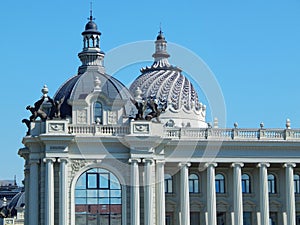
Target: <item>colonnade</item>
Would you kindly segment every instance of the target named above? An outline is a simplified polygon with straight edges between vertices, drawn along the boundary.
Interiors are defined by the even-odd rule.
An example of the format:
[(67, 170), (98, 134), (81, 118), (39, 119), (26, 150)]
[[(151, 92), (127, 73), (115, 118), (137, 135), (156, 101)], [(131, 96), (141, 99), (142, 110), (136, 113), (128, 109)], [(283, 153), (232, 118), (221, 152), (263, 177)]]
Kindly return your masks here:
[(26, 195), (26, 209), (25, 224), (40, 224), (40, 219), (39, 198), (43, 196), (39, 196), (39, 169), (43, 168), (39, 164), (44, 164), (43, 166), (45, 172), (44, 177), (45, 181), (44, 194), (44, 225), (51, 225), (55, 224), (54, 217), (54, 164), (55, 162), (59, 163), (59, 225), (68, 225), (68, 213), (66, 213), (68, 208), (67, 185), (66, 183), (68, 179), (67, 174), (68, 174), (67, 159), (63, 158), (55, 159), (57, 158), (44, 158), (42, 161), (38, 160), (30, 160), (29, 164), (25, 170), (25, 181), (27, 182), (26, 189), (27, 193), (29, 193), (29, 196)]
[[(134, 159), (129, 161), (131, 162), (131, 195), (132, 199), (131, 204), (131, 225), (140, 225), (140, 200), (139, 163), (144, 161), (144, 176), (145, 180), (144, 195), (145, 196), (144, 203), (144, 225), (150, 225), (154, 217), (152, 210), (156, 207), (153, 207), (153, 194), (151, 185), (156, 185), (156, 205), (157, 209), (156, 222), (157, 225), (165, 225), (165, 204), (164, 183), (163, 179), (164, 175), (164, 162), (160, 161), (156, 162), (156, 182), (152, 181), (151, 171), (150, 167), (155, 161), (151, 160), (151, 162), (147, 160)], [(243, 225), (243, 204), (242, 179), (242, 168), (244, 164), (240, 162), (236, 162), (231, 164), (233, 172), (233, 224), (238, 225)], [(180, 211), (179, 224), (184, 225), (190, 225), (190, 211), (189, 184), (189, 172), (188, 174), (190, 163), (179, 163), (180, 171)], [(211, 225), (217, 225), (216, 200), (215, 177), (215, 170), (218, 164), (213, 162), (205, 164), (207, 176), (207, 211), (206, 224)], [(269, 212), (268, 171), (269, 163), (258, 163), (257, 166), (259, 168), (260, 202), (259, 209), (260, 207), (260, 225), (269, 225)], [(285, 168), (286, 180), (286, 205), (287, 225), (296, 225), (295, 216), (295, 203), (293, 169), (296, 165), (293, 163), (286, 163), (282, 166)]]

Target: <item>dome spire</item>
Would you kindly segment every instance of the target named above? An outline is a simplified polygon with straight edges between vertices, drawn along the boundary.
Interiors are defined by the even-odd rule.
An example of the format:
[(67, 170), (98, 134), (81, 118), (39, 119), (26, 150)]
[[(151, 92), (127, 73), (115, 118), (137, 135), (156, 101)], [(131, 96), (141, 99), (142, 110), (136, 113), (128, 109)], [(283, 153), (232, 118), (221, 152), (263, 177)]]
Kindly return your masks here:
[(155, 52), (152, 56), (154, 59), (155, 63), (160, 63), (161, 65), (170, 66), (168, 59), (170, 56), (167, 51), (167, 41), (166, 41), (162, 31), (161, 24), (160, 25), (160, 31), (159, 29), (158, 35), (155, 42), (156, 49), (155, 47)]
[(93, 4), (91, 0), (90, 5), (90, 15), (89, 20), (92, 21), (96, 19), (93, 17)]
[(89, 20), (85, 27), (85, 29), (82, 33), (83, 39), (83, 50), (78, 55), (82, 63), (82, 65), (79, 69), (79, 74), (81, 70), (82, 71), (85, 71), (87, 67), (99, 67), (99, 66), (103, 67), (103, 64), (104, 52), (101, 51), (100, 46), (100, 39), (101, 33), (98, 29), (97, 25), (94, 21), (95, 19), (93, 16), (93, 6), (91, 1), (90, 3), (90, 17), (87, 19)]

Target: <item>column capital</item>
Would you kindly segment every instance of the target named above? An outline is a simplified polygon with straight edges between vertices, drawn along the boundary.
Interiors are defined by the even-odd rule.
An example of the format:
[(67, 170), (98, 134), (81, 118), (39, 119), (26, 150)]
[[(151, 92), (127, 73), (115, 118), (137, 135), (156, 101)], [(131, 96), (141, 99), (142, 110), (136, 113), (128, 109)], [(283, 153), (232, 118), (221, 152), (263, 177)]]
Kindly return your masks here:
[(40, 162), (40, 160), (38, 159), (32, 159), (29, 161), (29, 165), (35, 164), (39, 164)]
[(146, 158), (142, 159), (143, 164), (144, 163), (149, 163), (151, 164), (155, 161), (153, 159), (149, 158)]
[(270, 167), (270, 163), (264, 162), (262, 163), (258, 163), (257, 166), (259, 168), (266, 167)]
[(140, 163), (141, 161), (141, 159), (139, 158), (130, 158), (128, 162), (133, 164), (136, 163)]
[(156, 162), (156, 164), (159, 164), (164, 165), (165, 164), (165, 160), (159, 159), (157, 159)]
[(288, 162), (289, 163), (284, 163), (283, 166), (285, 168), (292, 167), (292, 168), (296, 167), (296, 163)]
[(218, 166), (218, 164), (214, 162), (208, 162), (204, 164), (205, 169), (206, 168), (210, 167), (214, 167), (214, 168)]
[(233, 167), (241, 167), (239, 168), (244, 167), (244, 163), (240, 162), (234, 162), (236, 163), (232, 163), (231, 166), (231, 167), (235, 168)]
[(69, 159), (65, 158), (59, 158), (58, 157), (57, 162), (62, 163), (68, 163), (69, 161)]
[(52, 163), (56, 162), (56, 159), (54, 158), (43, 158), (43, 162), (46, 163), (51, 162)]
[(186, 167), (190, 167), (191, 165), (191, 163), (189, 162), (181, 162), (177, 164), (179, 165), (178, 166), (181, 168)]

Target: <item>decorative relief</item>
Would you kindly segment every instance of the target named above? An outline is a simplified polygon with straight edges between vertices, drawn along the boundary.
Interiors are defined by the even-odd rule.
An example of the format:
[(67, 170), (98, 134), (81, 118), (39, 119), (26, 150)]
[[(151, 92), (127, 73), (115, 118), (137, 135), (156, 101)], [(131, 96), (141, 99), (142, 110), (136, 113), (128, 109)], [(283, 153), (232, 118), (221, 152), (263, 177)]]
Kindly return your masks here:
[(71, 163), (72, 171), (74, 172), (78, 172), (81, 168), (85, 166), (86, 164), (85, 160), (72, 160), (72, 165)]
[(108, 111), (108, 124), (117, 124), (117, 112), (115, 111)]
[(77, 123), (80, 124), (86, 124), (87, 122), (87, 111), (85, 110), (78, 110), (77, 113)]
[(139, 133), (148, 134), (150, 130), (149, 125), (150, 124), (134, 124), (133, 131), (135, 133)]
[(48, 126), (48, 132), (54, 132), (52, 133), (59, 132), (65, 132), (65, 124), (59, 123), (49, 123)]

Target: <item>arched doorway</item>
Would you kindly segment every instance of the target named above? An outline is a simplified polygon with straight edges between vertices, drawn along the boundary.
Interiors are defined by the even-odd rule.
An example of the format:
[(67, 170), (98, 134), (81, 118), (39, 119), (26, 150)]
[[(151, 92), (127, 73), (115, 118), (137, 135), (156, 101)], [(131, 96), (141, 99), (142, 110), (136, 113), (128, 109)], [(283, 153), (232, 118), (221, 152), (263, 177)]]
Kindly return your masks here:
[(85, 172), (81, 175), (77, 181), (75, 188), (75, 225), (122, 225), (122, 195), (121, 186), (119, 181), (115, 175), (109, 171), (105, 169), (98, 168), (94, 168)]

